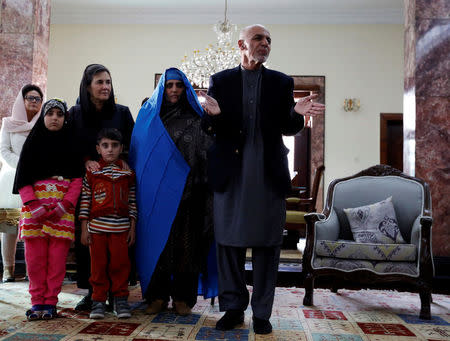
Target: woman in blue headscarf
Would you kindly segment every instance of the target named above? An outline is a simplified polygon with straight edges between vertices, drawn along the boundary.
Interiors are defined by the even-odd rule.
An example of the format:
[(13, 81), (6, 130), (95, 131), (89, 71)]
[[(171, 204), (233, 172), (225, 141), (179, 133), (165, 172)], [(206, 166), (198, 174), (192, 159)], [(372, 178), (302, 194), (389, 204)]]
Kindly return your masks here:
[(170, 298), (172, 298), (174, 310), (181, 315), (188, 315), (196, 302), (198, 293), (208, 297), (217, 296), (217, 282), (213, 243), (212, 210), (212, 194), (207, 186), (206, 171), (206, 152), (211, 144), (210, 138), (202, 132), (200, 125), (203, 112), (196, 95), (186, 76), (177, 68), (170, 68), (165, 71), (151, 97), (141, 108), (133, 131), (129, 156), (131, 166), (136, 170), (137, 186), (137, 199), (139, 215), (137, 224), (136, 259), (142, 292), (149, 305), (146, 312), (152, 315), (167, 308)]

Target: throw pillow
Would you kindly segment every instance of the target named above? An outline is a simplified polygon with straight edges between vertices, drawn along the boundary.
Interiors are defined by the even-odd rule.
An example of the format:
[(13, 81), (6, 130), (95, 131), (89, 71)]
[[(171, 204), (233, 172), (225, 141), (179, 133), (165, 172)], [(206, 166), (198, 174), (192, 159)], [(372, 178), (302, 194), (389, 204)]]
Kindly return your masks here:
[(395, 211), (392, 202), (392, 196), (382, 201), (370, 205), (353, 208), (346, 208), (344, 211), (349, 221), (349, 222), (355, 242), (366, 243), (405, 243), (398, 226)]

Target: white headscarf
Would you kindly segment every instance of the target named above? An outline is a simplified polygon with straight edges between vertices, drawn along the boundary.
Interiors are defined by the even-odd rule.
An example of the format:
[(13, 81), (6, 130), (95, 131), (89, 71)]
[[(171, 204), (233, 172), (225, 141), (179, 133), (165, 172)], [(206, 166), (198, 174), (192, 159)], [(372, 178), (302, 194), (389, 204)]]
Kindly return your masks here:
[(12, 108), (12, 113), (10, 117), (4, 117), (3, 119), (2, 126), (5, 131), (11, 133), (21, 133), (27, 135), (33, 127), (39, 117), (39, 112), (36, 113), (29, 123), (28, 120), (21, 88)]

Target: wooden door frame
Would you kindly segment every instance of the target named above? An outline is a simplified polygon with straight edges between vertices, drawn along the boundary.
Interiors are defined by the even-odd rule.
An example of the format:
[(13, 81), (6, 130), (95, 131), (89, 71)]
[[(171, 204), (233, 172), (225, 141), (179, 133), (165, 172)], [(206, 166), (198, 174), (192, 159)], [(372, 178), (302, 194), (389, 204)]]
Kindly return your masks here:
[[(317, 168), (322, 165), (326, 166), (324, 162), (325, 146), (325, 123), (326, 113), (323, 115), (319, 115), (314, 117), (313, 129), (311, 131), (310, 142), (310, 184), (313, 183), (314, 173)], [(318, 97), (315, 101), (319, 103), (325, 104), (325, 86), (326, 76), (301, 75), (291, 75), (294, 81), (294, 97), (297, 92), (302, 92), (306, 91), (310, 92), (317, 93)], [(322, 212), (323, 205), (324, 185), (321, 183), (317, 197), (316, 208), (318, 212)]]
[(388, 123), (391, 121), (403, 121), (403, 114), (401, 113), (380, 113), (380, 164), (387, 164), (387, 153), (388, 147), (387, 143), (388, 135)]

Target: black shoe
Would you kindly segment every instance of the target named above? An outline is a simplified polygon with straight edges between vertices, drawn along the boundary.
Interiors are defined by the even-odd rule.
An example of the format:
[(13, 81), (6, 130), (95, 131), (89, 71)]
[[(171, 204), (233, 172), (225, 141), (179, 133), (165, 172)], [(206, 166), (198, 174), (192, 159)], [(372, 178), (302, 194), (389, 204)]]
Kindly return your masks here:
[(92, 308), (92, 299), (90, 294), (88, 294), (81, 300), (78, 302), (75, 308), (76, 311), (90, 311)]
[(269, 320), (262, 319), (254, 317), (253, 318), (253, 329), (256, 335), (257, 334), (268, 334), (272, 332), (272, 326)]
[(216, 325), (216, 329), (224, 331), (233, 329), (244, 322), (244, 312), (241, 310), (229, 310), (217, 321)]

